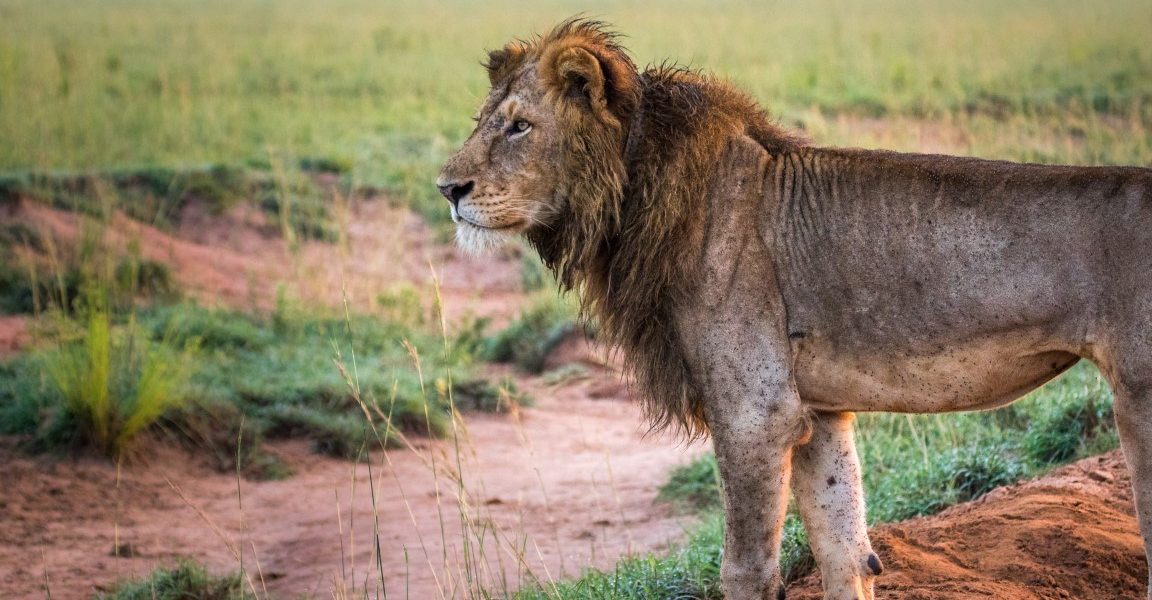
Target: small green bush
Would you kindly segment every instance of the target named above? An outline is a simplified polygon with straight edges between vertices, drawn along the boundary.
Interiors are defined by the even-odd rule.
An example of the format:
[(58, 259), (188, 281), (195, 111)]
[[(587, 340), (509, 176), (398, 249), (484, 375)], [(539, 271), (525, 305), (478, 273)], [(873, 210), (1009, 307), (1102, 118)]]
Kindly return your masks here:
[(1110, 403), (1098, 403), (1093, 401), (1086, 404), (1071, 404), (1057, 407), (1045, 414), (1023, 439), (1022, 444), (1025, 454), (1034, 461), (1043, 464), (1051, 464), (1064, 462), (1084, 453), (1087, 448), (1091, 447), (1096, 438), (1105, 434), (1105, 430), (1111, 427), (1114, 419)]
[(192, 562), (182, 560), (176, 566), (169, 568), (158, 568), (145, 578), (122, 582), (116, 585), (112, 592), (96, 594), (97, 600), (247, 600), (256, 598), (247, 588), (239, 574), (220, 576), (211, 575), (205, 568)]
[(714, 454), (708, 453), (695, 459), (688, 464), (676, 467), (672, 470), (669, 479), (659, 490), (657, 500), (678, 504), (696, 511), (720, 509), (721, 505), (719, 472)]
[(160, 344), (152, 344), (130, 332), (114, 332), (106, 311), (93, 309), (89, 313), (83, 342), (70, 344), (41, 356), (44, 369), (62, 400), (55, 419), (48, 428), (46, 441), (58, 442), (69, 438), (75, 443), (87, 444), (112, 457), (119, 457), (142, 431), (148, 428), (168, 410), (185, 402), (186, 386), (192, 373), (193, 363), (189, 349), (177, 351)]
[(497, 362), (512, 362), (532, 373), (538, 373), (542, 371), (549, 353), (567, 336), (577, 331), (574, 307), (554, 293), (542, 296), (521, 312), (514, 322), (484, 343), (482, 354), (486, 359)]

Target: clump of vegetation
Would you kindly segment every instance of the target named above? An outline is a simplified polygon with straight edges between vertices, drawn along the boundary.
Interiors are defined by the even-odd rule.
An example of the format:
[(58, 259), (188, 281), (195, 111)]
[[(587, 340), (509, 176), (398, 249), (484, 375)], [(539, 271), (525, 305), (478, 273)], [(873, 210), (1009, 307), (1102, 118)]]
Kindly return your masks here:
[(267, 317), (181, 304), (140, 308), (131, 320), (115, 323), (102, 311), (73, 334), (79, 341), (0, 365), (5, 380), (0, 389), (0, 420), (6, 432), (34, 437), (37, 448), (50, 449), (88, 443), (113, 454), (158, 420), (186, 446), (202, 451), (222, 470), (234, 470), (239, 459), (243, 471), (258, 479), (283, 476), (282, 466), (259, 449), (262, 439), (301, 438), (310, 440), (318, 453), (353, 459), (368, 448), (399, 446), (401, 435), (442, 436), (450, 430), (449, 400), (460, 410), (501, 411), (528, 401), (510, 382), (498, 385), (471, 375), (473, 333), (466, 329), (459, 344), (424, 329), (367, 317), (322, 317), (289, 313)]
[(643, 556), (627, 557), (618, 562), (611, 571), (589, 570), (579, 579), (572, 581), (540, 583), (536, 586), (527, 586), (511, 596), (517, 600), (542, 600), (588, 598), (623, 600), (665, 600), (671, 598), (686, 598), (706, 600), (721, 600), (723, 596), (720, 590), (719, 577), (723, 528), (720, 516), (714, 514), (706, 518), (699, 530), (684, 544), (674, 549), (665, 556)]
[(541, 373), (549, 353), (568, 336), (578, 331), (574, 306), (568, 297), (560, 297), (554, 292), (544, 292), (522, 311), (511, 324), (483, 343), (482, 356), (488, 360), (499, 362), (511, 362), (532, 373)]
[(714, 454), (705, 454), (695, 459), (686, 465), (679, 466), (673, 469), (668, 480), (659, 490), (657, 500), (677, 504), (694, 511), (713, 510), (721, 508), (719, 473)]
[(189, 561), (180, 561), (175, 567), (159, 567), (146, 577), (117, 584), (111, 592), (96, 594), (97, 600), (241, 600), (253, 599), (257, 597), (249, 591), (240, 574), (235, 574), (220, 576), (212, 575), (202, 566)]
[(265, 433), (259, 423), (247, 417), (238, 406), (228, 403), (194, 399), (184, 405), (171, 410), (162, 421), (161, 431), (182, 446), (207, 460), (210, 466), (221, 472), (241, 473), (245, 478), (257, 480), (275, 480), (288, 478), (292, 471), (274, 454), (266, 450), (263, 444)]
[(114, 458), (119, 457), (139, 435), (170, 409), (184, 403), (187, 383), (191, 375), (189, 367), (190, 350), (173, 354), (168, 347), (132, 336), (130, 331), (118, 336), (111, 327), (107, 311), (91, 308), (82, 340), (42, 354), (40, 360), (62, 402), (41, 436), (42, 442), (54, 445), (87, 444)]

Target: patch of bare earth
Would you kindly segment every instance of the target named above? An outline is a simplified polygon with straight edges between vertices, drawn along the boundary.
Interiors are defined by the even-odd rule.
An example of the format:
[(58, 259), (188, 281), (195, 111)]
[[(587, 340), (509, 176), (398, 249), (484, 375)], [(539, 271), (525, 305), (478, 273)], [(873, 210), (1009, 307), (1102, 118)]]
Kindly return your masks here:
[[(1003, 600), (1107, 600), (1144, 598), (1147, 573), (1141, 538), (1134, 515), (1130, 478), (1119, 450), (1069, 465), (1035, 481), (998, 489), (976, 501), (953, 507), (937, 515), (874, 528), (870, 534), (875, 548), (884, 561), (885, 572), (877, 580), (877, 597), (912, 600), (966, 600), (979, 598)], [(787, 594), (790, 600), (817, 600), (821, 598), (818, 573), (794, 585)]]
[(28, 329), (28, 318), (18, 315), (0, 315), (0, 359), (11, 357), (27, 346), (32, 338)]

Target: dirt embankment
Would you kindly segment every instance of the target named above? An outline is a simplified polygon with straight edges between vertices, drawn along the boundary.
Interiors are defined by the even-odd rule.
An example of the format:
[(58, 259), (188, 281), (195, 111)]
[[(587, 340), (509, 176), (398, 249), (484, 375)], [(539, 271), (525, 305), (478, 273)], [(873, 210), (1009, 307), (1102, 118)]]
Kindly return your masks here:
[[(980, 598), (1003, 600), (1136, 600), (1145, 598), (1146, 566), (1141, 538), (1135, 520), (1129, 476), (1121, 454), (1117, 451), (1071, 464), (1035, 481), (999, 489), (974, 502), (960, 505), (933, 516), (875, 528), (870, 534), (875, 548), (883, 559), (885, 571), (878, 580), (877, 597), (907, 600), (967, 600)], [(821, 600), (818, 574), (794, 585), (787, 595), (790, 600)]]

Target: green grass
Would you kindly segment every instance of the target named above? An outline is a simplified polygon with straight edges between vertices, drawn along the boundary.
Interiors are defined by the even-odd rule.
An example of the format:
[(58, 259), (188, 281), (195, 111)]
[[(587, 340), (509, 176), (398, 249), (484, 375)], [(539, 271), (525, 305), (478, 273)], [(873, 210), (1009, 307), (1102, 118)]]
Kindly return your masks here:
[(39, 359), (52, 385), (50, 393), (63, 401), (40, 439), (59, 445), (80, 443), (90, 445), (109, 456), (117, 459), (138, 436), (171, 409), (182, 405), (187, 399), (186, 383), (190, 377), (191, 345), (176, 351), (169, 345), (138, 338), (131, 327), (113, 333), (107, 310), (95, 308), (88, 310), (86, 327), (81, 340), (41, 354)]
[[(996, 142), (973, 144), (971, 151), (993, 157), (1018, 158), (1020, 146), (1056, 144), (1031, 158), (1083, 162), (1148, 162), (1152, 152), (1152, 47), (1146, 42), (1150, 16), (1143, 0), (1088, 4), (1070, 1), (915, 3), (893, 0), (764, 5), (752, 2), (682, 0), (660, 4), (554, 1), (534, 3), (448, 1), (434, 5), (350, 0), (329, 3), (202, 0), (176, 5), (158, 0), (82, 0), (63, 8), (33, 0), (0, 1), (0, 140), (0, 171), (275, 163), (285, 156), (307, 156), (342, 166), (356, 183), (393, 189), (432, 219), (447, 218), (431, 182), (441, 160), (465, 135), (488, 82), (478, 63), (484, 50), (541, 30), (579, 11), (616, 23), (640, 64), (671, 59), (730, 77), (778, 114), (822, 130), (819, 115), (910, 116), (998, 130)], [(835, 125), (819, 138), (837, 143), (859, 139)], [(1093, 143), (1106, 138), (1116, 143), (1107, 149)], [(1128, 135), (1111, 135), (1117, 122)]]
[(218, 576), (210, 574), (204, 567), (189, 561), (182, 561), (172, 568), (159, 567), (146, 577), (119, 582), (110, 593), (96, 593), (95, 600), (247, 600), (256, 597), (243, 582), (241, 576), (237, 574)]
[[(448, 393), (456, 395), (461, 410), (503, 411), (508, 402), (527, 402), (512, 384), (490, 382), (476, 376), (473, 367), (479, 335), (471, 328), (449, 341), (448, 352), (440, 335), (429, 328), (363, 316), (321, 316), (321, 311), (280, 313), (264, 316), (180, 304), (142, 308), (129, 320), (109, 324), (106, 314), (75, 334), (79, 340), (54, 349), (23, 355), (0, 365), (0, 433), (32, 436), (36, 447), (46, 449), (70, 447), (75, 436), (90, 436), (102, 448), (119, 440), (112, 430), (132, 437), (160, 418), (181, 442), (209, 454), (222, 469), (235, 468), (236, 437), (243, 428), (250, 447), (262, 439), (299, 438), (310, 440), (317, 452), (351, 459), (382, 442), (388, 446), (400, 446), (402, 434), (439, 437), (450, 429)], [(269, 466), (263, 456), (249, 453), (247, 460), (258, 472)], [(423, 377), (417, 376), (412, 353), (419, 357)], [(364, 416), (366, 410), (377, 423), (375, 433)], [(120, 352), (144, 353), (120, 359)], [(195, 345), (194, 354), (179, 350)]]
[(481, 346), (481, 356), (489, 361), (512, 363), (531, 373), (539, 373), (544, 369), (549, 353), (568, 336), (583, 330), (576, 320), (576, 306), (572, 296), (559, 296), (555, 288), (543, 290), (536, 294), (519, 313), (512, 323), (492, 336), (485, 339)]

